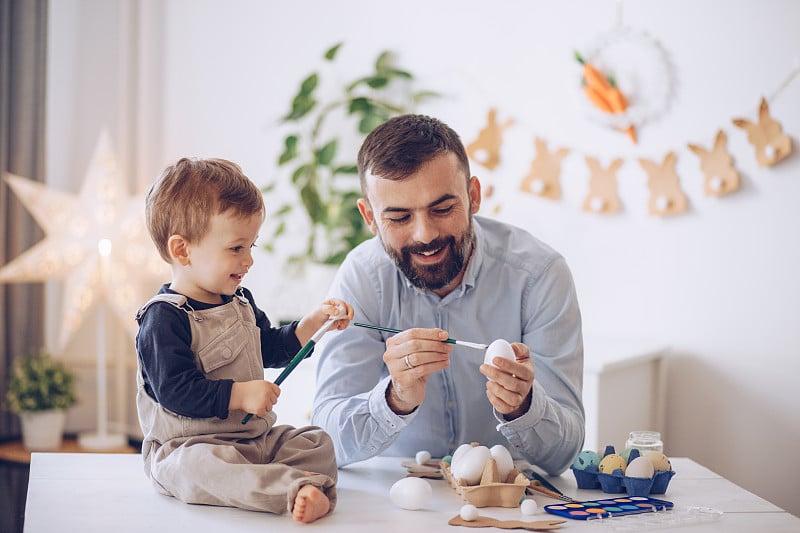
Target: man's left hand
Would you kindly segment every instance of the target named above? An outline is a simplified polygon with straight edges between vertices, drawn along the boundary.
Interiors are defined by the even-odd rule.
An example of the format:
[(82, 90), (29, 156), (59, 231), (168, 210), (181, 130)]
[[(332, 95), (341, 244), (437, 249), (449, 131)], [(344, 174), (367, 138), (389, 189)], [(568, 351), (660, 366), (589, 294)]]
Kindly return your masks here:
[(488, 380), (486, 387), (487, 397), (494, 408), (508, 420), (513, 420), (523, 415), (530, 407), (532, 386), (534, 379), (534, 366), (530, 356), (530, 350), (525, 344), (519, 343), (512, 344), (515, 355), (515, 362), (501, 357), (496, 357), (493, 362), (496, 366), (486, 364), (480, 365), (480, 371)]

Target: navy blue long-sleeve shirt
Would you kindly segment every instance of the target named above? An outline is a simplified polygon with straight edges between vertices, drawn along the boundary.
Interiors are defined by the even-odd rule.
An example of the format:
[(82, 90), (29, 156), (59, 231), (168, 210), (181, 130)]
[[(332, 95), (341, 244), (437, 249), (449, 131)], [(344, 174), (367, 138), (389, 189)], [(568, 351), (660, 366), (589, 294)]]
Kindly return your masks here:
[[(136, 338), (136, 345), (146, 392), (162, 406), (179, 415), (195, 418), (217, 417), (223, 419), (227, 418), (233, 380), (209, 380), (198, 367), (191, 349), (191, 331), (187, 312), (165, 302), (154, 302), (140, 320), (140, 328)], [(250, 291), (242, 287), (243, 294), (249, 302), (255, 314), (256, 324), (260, 329), (262, 361), (265, 368), (277, 368), (285, 366), (302, 347), (295, 334), (297, 322), (273, 329), (267, 315), (258, 308)], [(223, 296), (223, 304), (209, 304), (188, 298), (188, 303), (194, 310), (205, 310), (229, 303), (234, 296)], [(178, 294), (165, 284), (158, 293)]]

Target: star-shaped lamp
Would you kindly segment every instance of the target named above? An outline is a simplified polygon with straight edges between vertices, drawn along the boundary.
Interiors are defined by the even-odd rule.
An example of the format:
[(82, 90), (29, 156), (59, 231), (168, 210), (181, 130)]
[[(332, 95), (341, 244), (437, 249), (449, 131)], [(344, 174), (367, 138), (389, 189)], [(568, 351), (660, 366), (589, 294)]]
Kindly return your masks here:
[(81, 447), (97, 450), (115, 449), (126, 444), (124, 435), (109, 433), (107, 429), (106, 314), (109, 308), (130, 334), (135, 334), (137, 327), (134, 317), (137, 309), (167, 276), (167, 267), (158, 255), (145, 229), (143, 197), (129, 197), (112, 151), (108, 135), (103, 133), (98, 141), (80, 193), (75, 195), (57, 191), (36, 182), (14, 175), (5, 176), (9, 185), (45, 232), (45, 238), (0, 269), (0, 282), (31, 282), (65, 278), (62, 319), (58, 347), (62, 350), (78, 329), (87, 313), (93, 309), (97, 314), (97, 432), (82, 434), (79, 439)]
[[(79, 195), (61, 192), (19, 176), (7, 174), (6, 181), (45, 232), (45, 238), (0, 269), (0, 282), (29, 282), (64, 279), (63, 308), (58, 348), (62, 350), (78, 329), (87, 313), (102, 299), (132, 336), (136, 331), (135, 312), (167, 277), (167, 266), (158, 255), (147, 233), (144, 221), (144, 201), (142, 196), (130, 197), (112, 151), (108, 134), (102, 133), (98, 141)], [(99, 247), (101, 240), (110, 244), (111, 253), (104, 258)], [(106, 275), (101, 277), (101, 265), (104, 261), (107, 267)]]

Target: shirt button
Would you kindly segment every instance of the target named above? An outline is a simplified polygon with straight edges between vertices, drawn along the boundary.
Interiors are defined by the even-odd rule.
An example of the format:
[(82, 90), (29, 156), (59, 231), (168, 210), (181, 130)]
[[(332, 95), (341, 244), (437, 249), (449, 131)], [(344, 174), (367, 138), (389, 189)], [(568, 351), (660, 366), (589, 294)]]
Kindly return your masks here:
[(232, 355), (232, 352), (230, 348), (224, 348), (221, 354), (224, 359), (230, 359)]
[(447, 407), (450, 408), (454, 407), (453, 406), (453, 402), (452, 401), (448, 401), (447, 403)]

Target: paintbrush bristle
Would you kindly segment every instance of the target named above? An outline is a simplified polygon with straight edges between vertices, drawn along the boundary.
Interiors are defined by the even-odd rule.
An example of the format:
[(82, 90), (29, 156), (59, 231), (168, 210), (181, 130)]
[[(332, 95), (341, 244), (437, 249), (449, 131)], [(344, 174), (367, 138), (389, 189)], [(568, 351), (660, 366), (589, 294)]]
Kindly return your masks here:
[(485, 350), (488, 346), (489, 345), (479, 343), (475, 343), (466, 341), (458, 341), (457, 339), (456, 344), (480, 350)]

